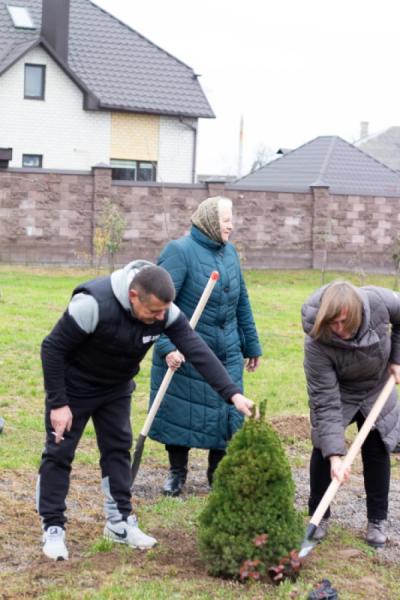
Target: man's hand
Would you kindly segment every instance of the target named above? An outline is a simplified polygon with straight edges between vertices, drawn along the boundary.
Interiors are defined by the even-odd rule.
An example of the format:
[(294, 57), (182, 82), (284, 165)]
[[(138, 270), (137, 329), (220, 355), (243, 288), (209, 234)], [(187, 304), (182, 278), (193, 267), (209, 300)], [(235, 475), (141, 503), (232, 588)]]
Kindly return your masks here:
[(55, 436), (55, 441), (58, 445), (63, 438), (64, 431), (70, 431), (72, 424), (73, 416), (71, 411), (68, 405), (55, 409), (50, 410), (50, 418), (51, 424), (54, 430)]
[(336, 455), (333, 455), (329, 457), (331, 465), (331, 477), (332, 479), (336, 478), (340, 483), (344, 483), (348, 481), (350, 477), (350, 468), (348, 468), (343, 471), (343, 467), (342, 458)]
[(176, 370), (185, 362), (185, 358), (183, 354), (182, 354), (177, 350), (176, 350), (167, 354), (165, 358), (167, 363), (168, 367), (175, 371)]
[(388, 369), (390, 374), (391, 374), (394, 376), (396, 385), (397, 384), (400, 384), (400, 365), (392, 363), (389, 363), (389, 367)]
[(246, 371), (251, 372), (255, 372), (259, 365), (259, 358), (261, 357), (250, 357), (252, 358), (248, 358), (245, 363), (245, 367)]
[(250, 400), (241, 394), (237, 393), (232, 396), (231, 400), (237, 410), (247, 416), (252, 416), (253, 412), (252, 411), (253, 405), (254, 407), (254, 402)]

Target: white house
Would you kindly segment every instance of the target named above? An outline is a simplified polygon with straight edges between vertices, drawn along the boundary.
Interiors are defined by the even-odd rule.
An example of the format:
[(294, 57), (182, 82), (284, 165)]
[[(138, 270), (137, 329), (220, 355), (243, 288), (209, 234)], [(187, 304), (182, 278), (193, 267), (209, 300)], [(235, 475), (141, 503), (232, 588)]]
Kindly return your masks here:
[(87, 170), (99, 163), (111, 164), (114, 179), (184, 183), (195, 182), (197, 131), (198, 119), (214, 117), (213, 113), (193, 70), (88, 0), (0, 0), (0, 158), (4, 158), (2, 150), (12, 149), (12, 157), (8, 164), (13, 167), (73, 170)]

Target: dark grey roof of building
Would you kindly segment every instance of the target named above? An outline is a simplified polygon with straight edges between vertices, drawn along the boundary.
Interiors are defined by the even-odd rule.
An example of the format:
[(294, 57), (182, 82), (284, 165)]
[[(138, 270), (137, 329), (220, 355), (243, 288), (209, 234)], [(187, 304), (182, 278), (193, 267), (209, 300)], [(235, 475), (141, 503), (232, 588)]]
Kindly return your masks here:
[(290, 192), (309, 192), (312, 186), (328, 186), (333, 194), (344, 194), (386, 196), (400, 196), (400, 174), (384, 165), (341, 138), (336, 136), (320, 136), (294, 150), (271, 162), (254, 172), (238, 180), (233, 184), (234, 188)]
[[(68, 64), (69, 75), (81, 82), (98, 99), (98, 108), (191, 117), (214, 117), (213, 113), (193, 69), (171, 55), (93, 3), (89, 0), (70, 0)], [(0, 75), (32, 47), (42, 43), (41, 32), (42, 0), (0, 0)], [(27, 7), (38, 29), (34, 30), (15, 29), (7, 9), (7, 3)]]
[(371, 156), (393, 169), (400, 170), (400, 126), (392, 126), (381, 132), (361, 138), (354, 144), (359, 148)]

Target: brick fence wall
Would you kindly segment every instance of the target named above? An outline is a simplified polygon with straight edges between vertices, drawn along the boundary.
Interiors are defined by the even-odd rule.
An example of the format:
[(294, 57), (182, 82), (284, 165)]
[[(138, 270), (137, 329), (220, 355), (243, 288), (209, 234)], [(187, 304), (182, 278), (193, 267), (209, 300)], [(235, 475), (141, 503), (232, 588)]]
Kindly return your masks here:
[(393, 268), (391, 256), (400, 225), (400, 198), (360, 196), (333, 196), (326, 187), (315, 187), (307, 194), (238, 189), (224, 184), (191, 185), (112, 183), (110, 168), (98, 166), (90, 172), (33, 171), (26, 169), (11, 169), (0, 171), (0, 261), (14, 263), (90, 264), (93, 259), (93, 236), (105, 202), (111, 199), (118, 205), (126, 220), (126, 227), (123, 245), (116, 258), (118, 265), (138, 257), (155, 260), (165, 243), (186, 233), (190, 225), (190, 217), (200, 201), (210, 195), (223, 194), (232, 198), (234, 205), (235, 233), (233, 239), (240, 252), (244, 268), (320, 268), (324, 263), (330, 269), (389, 271)]

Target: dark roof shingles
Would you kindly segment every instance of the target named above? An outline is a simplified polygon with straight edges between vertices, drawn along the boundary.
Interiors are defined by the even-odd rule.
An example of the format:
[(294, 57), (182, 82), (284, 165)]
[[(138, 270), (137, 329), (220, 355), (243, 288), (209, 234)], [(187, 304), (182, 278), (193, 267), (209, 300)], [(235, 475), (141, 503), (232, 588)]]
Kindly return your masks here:
[[(214, 117), (213, 112), (192, 69), (154, 44), (138, 33), (112, 16), (89, 0), (70, 0), (70, 29), (68, 63), (71, 69), (99, 100), (102, 107), (132, 111), (195, 117)], [(18, 55), (29, 41), (33, 42), (40, 36), (41, 16), (41, 0), (18, 0), (19, 5), (28, 7), (37, 27), (37, 31), (15, 30), (8, 13), (5, 0), (0, 0), (0, 72), (10, 65), (9, 54)]]
[(312, 185), (327, 185), (333, 194), (371, 195), (378, 196), (400, 196), (400, 174), (384, 165), (341, 138), (336, 136), (320, 136), (275, 160), (254, 172), (233, 183), (234, 188), (249, 188), (276, 191), (299, 192), (309, 192)]

